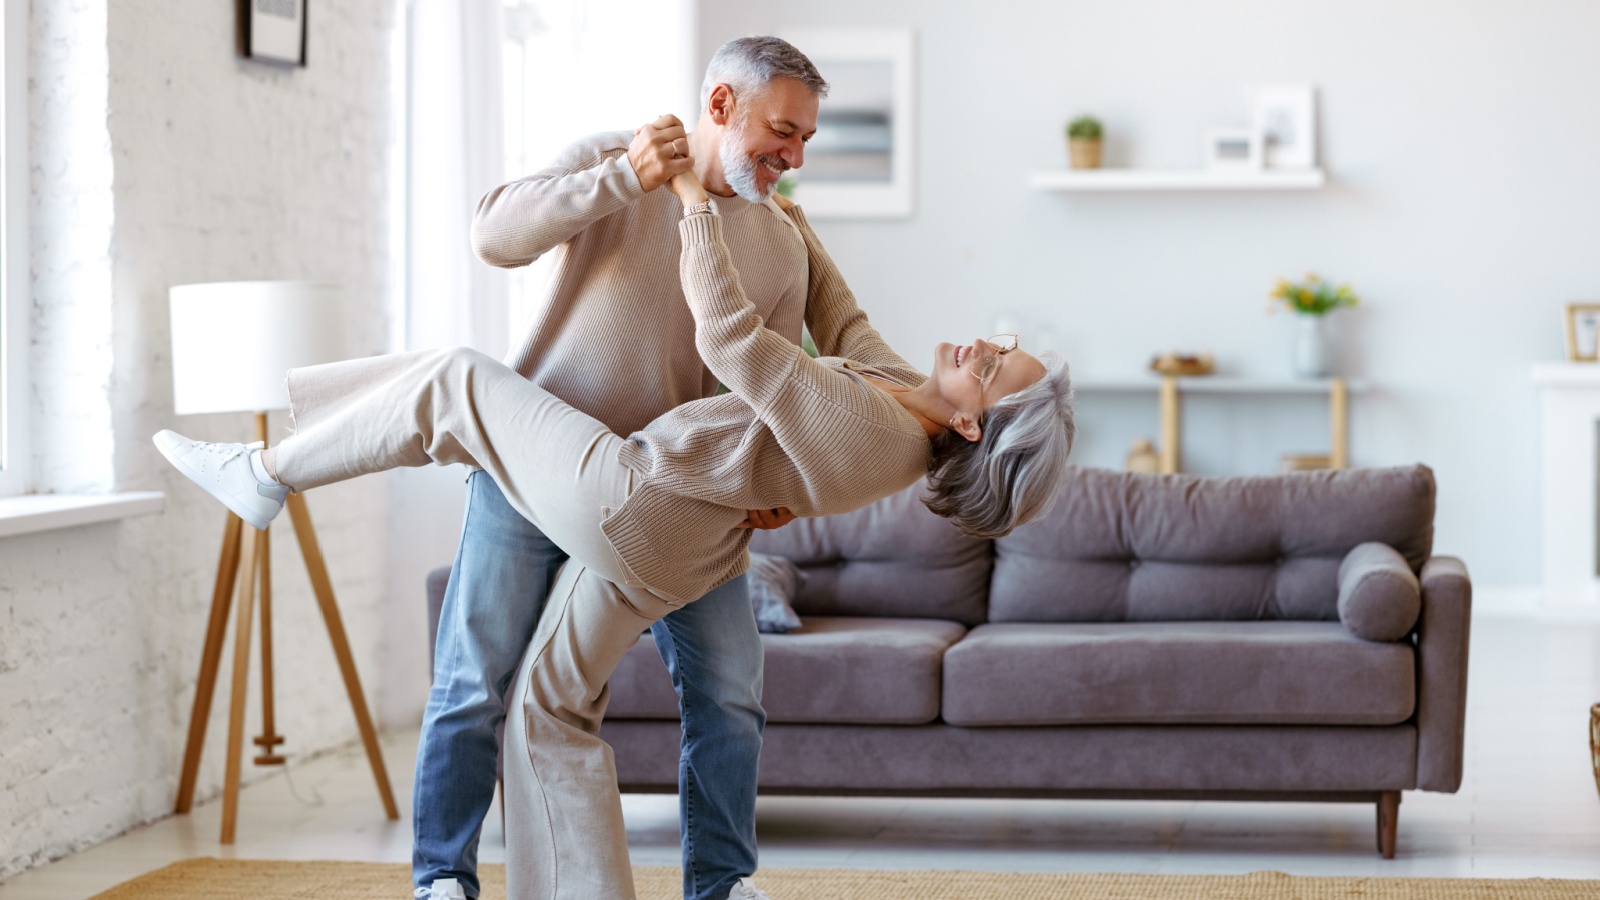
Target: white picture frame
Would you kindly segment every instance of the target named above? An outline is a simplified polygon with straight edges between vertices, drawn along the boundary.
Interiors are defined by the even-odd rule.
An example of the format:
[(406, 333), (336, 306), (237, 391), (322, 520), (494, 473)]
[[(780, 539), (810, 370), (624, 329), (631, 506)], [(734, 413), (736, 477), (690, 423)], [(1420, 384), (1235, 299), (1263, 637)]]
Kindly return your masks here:
[(1260, 134), (1262, 165), (1268, 169), (1310, 170), (1317, 167), (1316, 90), (1311, 84), (1262, 87), (1257, 93), (1254, 108), (1254, 128)]
[(1204, 146), (1204, 164), (1207, 171), (1223, 171), (1227, 172), (1256, 171), (1262, 168), (1262, 147), (1261, 132), (1253, 128), (1212, 128), (1207, 133)]
[(807, 147), (804, 165), (794, 172), (793, 198), (814, 219), (908, 218), (914, 211), (914, 34), (910, 28), (784, 29), (780, 35), (807, 55), (830, 86), (829, 95), (820, 104), (817, 133)]
[(241, 0), (246, 12), (244, 41), (246, 57), (254, 60), (302, 67), (306, 65), (306, 0)]

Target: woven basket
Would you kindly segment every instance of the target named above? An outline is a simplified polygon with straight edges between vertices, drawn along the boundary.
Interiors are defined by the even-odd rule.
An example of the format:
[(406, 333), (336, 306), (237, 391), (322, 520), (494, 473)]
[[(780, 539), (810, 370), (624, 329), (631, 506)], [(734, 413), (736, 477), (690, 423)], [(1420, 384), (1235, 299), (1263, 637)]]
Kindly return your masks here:
[(1591, 707), (1590, 732), (1590, 742), (1592, 763), (1596, 782), (1597, 791), (1600, 791), (1600, 702)]

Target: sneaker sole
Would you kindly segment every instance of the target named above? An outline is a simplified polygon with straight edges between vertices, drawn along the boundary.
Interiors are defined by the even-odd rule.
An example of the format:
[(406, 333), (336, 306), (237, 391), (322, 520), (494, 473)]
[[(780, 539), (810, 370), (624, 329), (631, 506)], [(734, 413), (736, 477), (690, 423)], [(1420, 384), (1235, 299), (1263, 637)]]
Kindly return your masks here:
[(178, 444), (187, 440), (169, 430), (163, 430), (151, 438), (156, 447), (174, 468), (224, 505), (242, 520), (257, 530), (264, 531), (270, 526), (271, 519), (262, 520), (256, 512), (243, 505), (233, 496), (220, 492), (207, 482), (201, 474), (175, 455)]

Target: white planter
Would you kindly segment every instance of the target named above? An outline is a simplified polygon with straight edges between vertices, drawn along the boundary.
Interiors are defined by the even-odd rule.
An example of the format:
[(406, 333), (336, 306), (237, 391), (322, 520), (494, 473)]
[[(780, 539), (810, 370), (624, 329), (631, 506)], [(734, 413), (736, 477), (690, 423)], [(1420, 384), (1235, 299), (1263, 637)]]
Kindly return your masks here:
[(1327, 377), (1329, 368), (1330, 356), (1326, 334), (1324, 316), (1298, 313), (1295, 317), (1295, 329), (1292, 344), (1291, 368), (1296, 377), (1311, 379)]

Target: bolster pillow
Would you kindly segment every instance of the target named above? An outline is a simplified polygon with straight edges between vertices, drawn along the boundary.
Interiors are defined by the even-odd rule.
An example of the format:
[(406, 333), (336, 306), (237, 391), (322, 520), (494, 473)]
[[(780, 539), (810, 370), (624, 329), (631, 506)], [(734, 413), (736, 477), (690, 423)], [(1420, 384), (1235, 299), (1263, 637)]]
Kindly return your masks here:
[(1407, 636), (1416, 625), (1421, 609), (1420, 589), (1418, 580), (1400, 553), (1387, 544), (1370, 542), (1357, 545), (1342, 560), (1338, 574), (1338, 610), (1341, 621), (1351, 633), (1365, 640), (1391, 642)]

